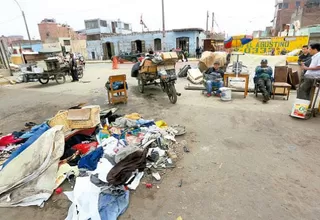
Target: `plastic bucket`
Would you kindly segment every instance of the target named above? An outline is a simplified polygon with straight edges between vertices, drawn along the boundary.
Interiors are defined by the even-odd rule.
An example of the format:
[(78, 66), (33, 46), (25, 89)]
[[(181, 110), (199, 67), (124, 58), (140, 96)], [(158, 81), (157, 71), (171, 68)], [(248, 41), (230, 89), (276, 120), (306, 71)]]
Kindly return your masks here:
[(224, 101), (231, 101), (232, 95), (232, 91), (231, 89), (226, 87), (223, 87), (219, 89), (221, 92), (221, 100)]
[(309, 100), (297, 99), (296, 100), (294, 104), (291, 112), (291, 116), (294, 117), (300, 118), (304, 119), (306, 115), (308, 108), (310, 104), (310, 102)]

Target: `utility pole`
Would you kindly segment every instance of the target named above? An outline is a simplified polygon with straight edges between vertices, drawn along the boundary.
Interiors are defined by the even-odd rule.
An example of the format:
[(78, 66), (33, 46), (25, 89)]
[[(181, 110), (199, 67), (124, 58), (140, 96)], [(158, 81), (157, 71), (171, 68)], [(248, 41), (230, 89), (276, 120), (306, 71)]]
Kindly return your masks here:
[(212, 12), (212, 34), (214, 31), (214, 12)]
[(28, 27), (25, 16), (25, 14), (17, 0), (14, 0), (18, 6), (22, 14), (24, 21), (28, 37), (28, 38), (30, 45), (31, 47), (32, 45), (30, 35)]
[(165, 39), (165, 19), (164, 4), (164, 0), (162, 0), (162, 17), (163, 31), (162, 29), (163, 33), (163, 48), (162, 48), (164, 51)]
[(208, 25), (209, 20), (208, 22), (209, 18), (209, 11), (207, 11), (206, 25), (206, 35), (208, 35), (208, 27), (209, 23)]

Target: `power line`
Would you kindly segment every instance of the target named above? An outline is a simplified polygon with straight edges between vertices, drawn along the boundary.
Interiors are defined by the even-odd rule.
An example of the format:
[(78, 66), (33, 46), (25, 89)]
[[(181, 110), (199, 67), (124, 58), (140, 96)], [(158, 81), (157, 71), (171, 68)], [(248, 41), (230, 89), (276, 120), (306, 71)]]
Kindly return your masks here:
[(17, 19), (18, 18), (22, 17), (22, 15), (18, 15), (20, 16), (17, 16), (13, 18), (9, 19), (5, 21), (0, 22), (0, 26), (2, 24), (8, 23)]

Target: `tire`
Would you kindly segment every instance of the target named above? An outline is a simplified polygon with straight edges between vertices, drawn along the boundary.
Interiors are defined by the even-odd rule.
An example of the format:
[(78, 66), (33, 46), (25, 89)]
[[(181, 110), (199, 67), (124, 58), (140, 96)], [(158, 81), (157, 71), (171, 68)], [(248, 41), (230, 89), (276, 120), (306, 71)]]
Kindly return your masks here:
[(142, 78), (138, 77), (138, 88), (140, 93), (144, 93), (144, 81), (140, 79)]
[(38, 79), (41, 84), (48, 84), (48, 83), (50, 79), (49, 74), (44, 74), (40, 77), (38, 78), (40, 79)]
[(177, 102), (177, 95), (176, 90), (174, 84), (168, 84), (168, 89), (167, 93), (170, 101), (173, 105), (174, 104)]
[(65, 74), (63, 73), (58, 73), (55, 75), (55, 79), (57, 83), (58, 84), (64, 84), (66, 80)]
[(78, 72), (78, 77), (79, 79), (83, 78), (83, 72), (84, 72), (82, 67), (78, 69), (77, 74)]

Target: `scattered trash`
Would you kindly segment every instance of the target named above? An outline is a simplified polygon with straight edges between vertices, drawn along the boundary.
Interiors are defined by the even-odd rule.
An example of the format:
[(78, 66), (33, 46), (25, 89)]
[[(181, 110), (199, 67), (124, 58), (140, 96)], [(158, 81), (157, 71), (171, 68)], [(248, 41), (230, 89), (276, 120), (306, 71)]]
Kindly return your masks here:
[(219, 167), (220, 170), (223, 164), (222, 162)]
[(148, 189), (152, 188), (153, 185), (150, 183), (146, 183), (146, 188), (150, 188)]
[(288, 149), (291, 151), (295, 151), (297, 147), (293, 145), (289, 146), (288, 145)]
[(187, 146), (187, 142), (184, 140), (180, 142), (182, 143), (181, 144), (183, 147), (184, 152), (189, 153), (190, 151)]
[(56, 194), (58, 194), (58, 195), (62, 193), (63, 191), (64, 190), (60, 187), (55, 190)]
[(180, 216), (175, 220), (183, 220), (181, 216)]
[[(115, 114), (117, 108), (100, 110), (100, 106), (84, 106), (85, 103), (81, 103), (68, 109), (59, 111), (54, 117), (40, 124), (32, 122), (27, 122), (23, 130), (8, 135), (0, 138), (0, 168), (3, 178), (0, 184), (3, 192), (0, 196), (0, 206), (26, 206), (37, 205), (41, 207), (50, 197), (52, 193), (59, 194), (64, 193), (72, 203), (69, 209), (67, 219), (115, 219), (128, 208), (130, 190), (134, 190), (138, 187), (144, 175), (149, 183), (142, 183), (149, 189), (153, 188), (153, 179), (160, 181), (166, 173), (165, 169), (174, 168), (178, 156), (175, 151), (179, 145), (174, 136), (185, 134), (185, 126), (170, 126), (164, 121), (145, 120), (138, 112), (126, 115)], [(61, 184), (67, 180), (73, 191), (67, 192), (62, 189)], [(7, 192), (13, 192), (10, 196), (10, 202), (5, 197)], [(109, 208), (104, 207), (106, 203), (111, 204)], [(30, 195), (30, 187), (35, 190)], [(155, 185), (156, 189), (160, 189), (160, 185)], [(179, 187), (183, 186), (180, 180)], [(26, 172), (31, 174), (25, 176)]]
[(158, 172), (156, 173), (152, 173), (152, 175), (157, 181), (161, 180), (161, 177), (159, 173)]

